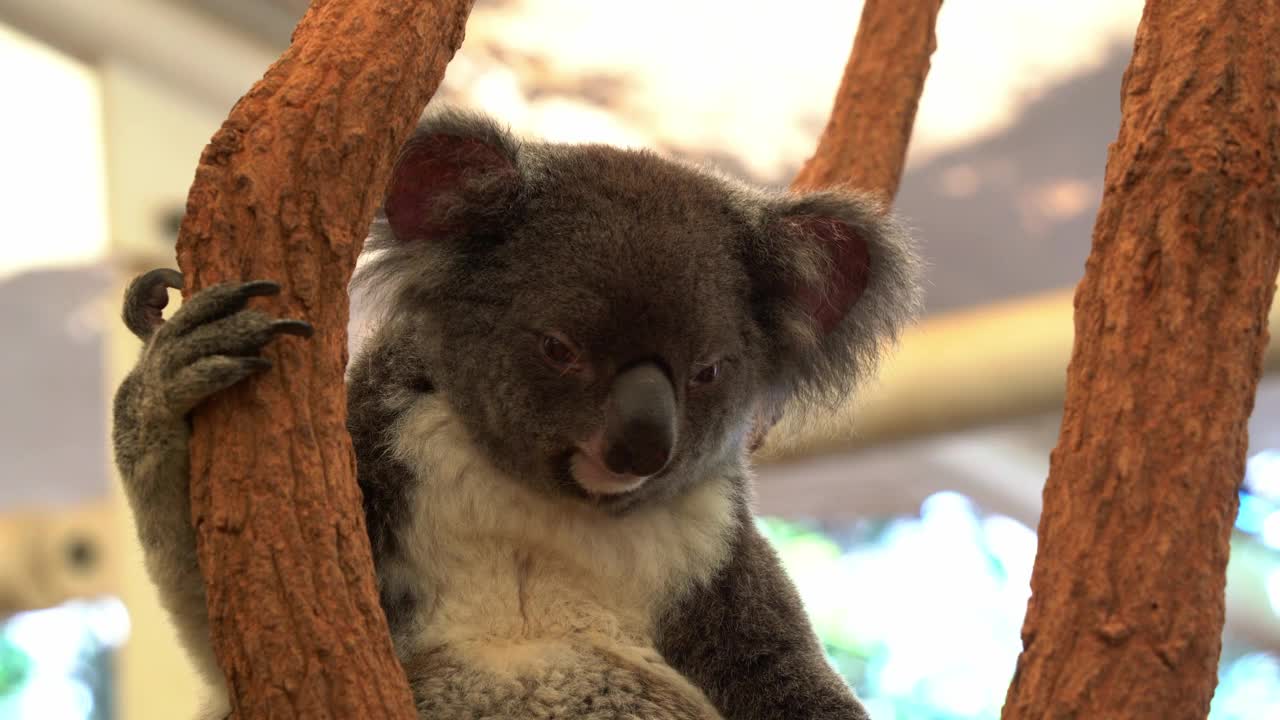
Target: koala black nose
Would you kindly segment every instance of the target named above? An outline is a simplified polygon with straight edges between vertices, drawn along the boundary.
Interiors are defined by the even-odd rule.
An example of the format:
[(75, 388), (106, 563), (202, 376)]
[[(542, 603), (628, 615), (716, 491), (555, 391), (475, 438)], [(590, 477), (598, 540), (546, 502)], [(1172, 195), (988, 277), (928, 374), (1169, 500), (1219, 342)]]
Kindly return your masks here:
[(654, 364), (648, 363), (627, 369), (615, 379), (610, 396), (605, 432), (605, 465), (613, 473), (646, 476), (656, 474), (668, 464), (675, 449), (677, 438), (678, 413), (674, 390), (665, 373)]

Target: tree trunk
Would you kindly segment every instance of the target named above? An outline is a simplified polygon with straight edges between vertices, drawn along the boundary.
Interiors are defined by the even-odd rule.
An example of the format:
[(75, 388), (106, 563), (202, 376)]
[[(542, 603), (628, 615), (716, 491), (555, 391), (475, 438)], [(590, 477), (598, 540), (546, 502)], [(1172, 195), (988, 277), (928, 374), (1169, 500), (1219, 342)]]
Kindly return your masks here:
[(841, 184), (879, 193), (888, 204), (895, 197), (904, 167), (915, 115), (936, 44), (935, 25), (943, 0), (866, 0), (849, 60), (829, 120), (815, 152), (798, 173), (791, 186), (796, 189), (812, 189)]
[(1083, 280), (1076, 291), (1075, 342), (1068, 374), (1063, 425), (1046, 484), (1031, 597), (1022, 633), (1024, 646), (1004, 709), (1003, 718), (1206, 718), (1214, 691), (1224, 615), (1225, 571), (1247, 444), (1247, 426), (1258, 382), (1280, 255), (1280, 10), (1272, 0), (1149, 0), (1122, 88), (1122, 126), (1109, 154), (1103, 199)]
[[(943, 0), (866, 0), (850, 55), (828, 123), (814, 153), (801, 168), (791, 186), (793, 190), (801, 191), (833, 186), (845, 186), (877, 194), (888, 206), (896, 195), (905, 164), (913, 124), (936, 42), (935, 25)], [(762, 447), (769, 432), (781, 418), (781, 407), (775, 407), (772, 414), (758, 415), (750, 444), (753, 451)]]
[(191, 495), (202, 569), (206, 578), (214, 648), (227, 679), (234, 716), (272, 718), (416, 718), (410, 692), (392, 648), (378, 596), (345, 417), (344, 377), (348, 312), (347, 283), (389, 175), (391, 160), (440, 82), (446, 65), (460, 44), (471, 0), (315, 0), (296, 30), (291, 47), (234, 108), (201, 157), (177, 245), (188, 294), (223, 280), (272, 279), (285, 287), (268, 308), (282, 316), (308, 319), (318, 331), (312, 340), (281, 340), (268, 350), (275, 369), (211, 400), (195, 415), (191, 451)]

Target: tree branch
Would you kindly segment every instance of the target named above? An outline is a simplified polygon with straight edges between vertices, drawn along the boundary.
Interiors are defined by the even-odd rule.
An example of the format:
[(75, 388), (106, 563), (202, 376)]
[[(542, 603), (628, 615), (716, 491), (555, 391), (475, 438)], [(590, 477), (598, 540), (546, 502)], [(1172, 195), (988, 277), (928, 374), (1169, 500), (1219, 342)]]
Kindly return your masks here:
[(1046, 484), (1031, 598), (1022, 632), (1024, 646), (1003, 712), (1004, 719), (1110, 717), (1204, 720), (1214, 691), (1224, 615), (1225, 572), (1247, 445), (1247, 425), (1260, 375), (1280, 254), (1280, 80), (1275, 59), (1280, 52), (1280, 8), (1257, 0), (1149, 0), (1136, 35), (1135, 50), (1122, 87), (1122, 126), (1108, 156), (1105, 191), (1083, 280), (1076, 291), (1075, 340), (1068, 375), (1063, 423)]
[(842, 184), (879, 193), (886, 202), (891, 202), (898, 190), (918, 104), (936, 45), (935, 24), (943, 0), (866, 0), (849, 60), (838, 91), (831, 116), (815, 152), (798, 173), (791, 186), (796, 189), (812, 189)]
[(315, 0), (296, 30), (290, 48), (237, 105), (201, 157), (177, 244), (188, 295), (215, 282), (272, 278), (285, 287), (269, 310), (310, 321), (318, 332), (311, 341), (283, 340), (267, 351), (275, 370), (214, 398), (195, 415), (191, 450), (193, 514), (207, 586), (214, 647), (227, 680), (235, 716), (282, 718), (415, 718), (410, 692), (392, 648), (378, 598), (345, 417), (344, 371), (346, 362), (347, 282), (390, 173), (390, 162), (442, 78), (445, 67), (461, 43), (471, 0)]

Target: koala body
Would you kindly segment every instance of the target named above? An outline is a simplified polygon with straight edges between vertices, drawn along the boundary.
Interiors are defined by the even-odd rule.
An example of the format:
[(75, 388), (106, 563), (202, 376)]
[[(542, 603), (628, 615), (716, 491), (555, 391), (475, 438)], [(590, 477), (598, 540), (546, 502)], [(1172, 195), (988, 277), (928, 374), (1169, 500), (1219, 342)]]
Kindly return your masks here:
[[(799, 195), (768, 192), (641, 151), (521, 142), (482, 116), (444, 110), (426, 118), (400, 155), (357, 282), (380, 318), (348, 370), (349, 423), (384, 610), (422, 718), (700, 719), (864, 718), (862, 707), (828, 663), (780, 562), (754, 525), (746, 445), (756, 415), (840, 398), (871, 370), (880, 350), (917, 308), (916, 261), (903, 231), (862, 196), (836, 191)], [(265, 368), (256, 352), (279, 333), (306, 334), (306, 325), (244, 309), (249, 298), (274, 288), (266, 283), (218, 286), (197, 294), (161, 325), (164, 286), (181, 282), (171, 271), (156, 271), (135, 281), (126, 297), (125, 322), (148, 341), (141, 362), (116, 396), (116, 451), (151, 569), (186, 642), (216, 683), (187, 507), (186, 414), (201, 398)]]
[(384, 591), (397, 587), (414, 595), (413, 611), (397, 618), (394, 637), (408, 668), (423, 718), (509, 717), (514, 718), (720, 718), (701, 692), (664, 662), (655, 645), (653, 609), (692, 583), (706, 582), (728, 553), (727, 536), (735, 521), (728, 479), (706, 484), (665, 504), (613, 518), (582, 504), (558, 501), (521, 486), (490, 463), (469, 438), (458, 416), (438, 396), (417, 399), (395, 434), (391, 451), (419, 478), (431, 478), (409, 491), (409, 522), (401, 529), (403, 553), (380, 570)]

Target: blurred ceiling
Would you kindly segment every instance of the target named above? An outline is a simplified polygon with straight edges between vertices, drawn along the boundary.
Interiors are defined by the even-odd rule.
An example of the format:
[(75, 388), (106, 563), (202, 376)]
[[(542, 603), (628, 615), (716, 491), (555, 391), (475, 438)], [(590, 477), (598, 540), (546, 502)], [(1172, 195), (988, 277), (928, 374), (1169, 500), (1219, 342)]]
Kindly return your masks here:
[[(660, 0), (635, 6), (582, 0), (479, 0), (469, 22), (467, 40), (451, 65), (439, 99), (487, 109), (520, 131), (561, 140), (588, 140), (652, 146), (766, 183), (785, 184), (809, 152), (824, 122), (860, 15), (861, 3), (835, 0), (735, 4), (730, 15), (724, 3)], [(1074, 285), (1080, 276), (1100, 195), (1106, 150), (1119, 125), (1119, 85), (1142, 0), (1092, 0), (1070, 4), (1024, 0), (991, 0), (980, 4), (945, 4), (938, 25), (939, 44), (920, 109), (898, 208), (915, 227), (930, 265), (928, 310), (941, 312)], [(303, 0), (173, 0), (281, 49), (308, 3)]]

